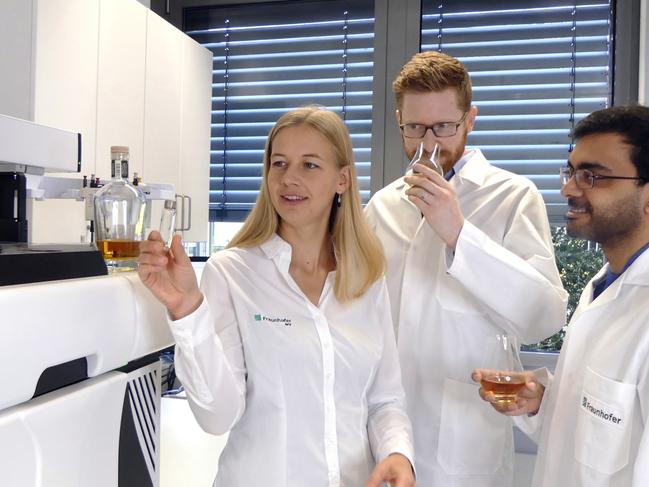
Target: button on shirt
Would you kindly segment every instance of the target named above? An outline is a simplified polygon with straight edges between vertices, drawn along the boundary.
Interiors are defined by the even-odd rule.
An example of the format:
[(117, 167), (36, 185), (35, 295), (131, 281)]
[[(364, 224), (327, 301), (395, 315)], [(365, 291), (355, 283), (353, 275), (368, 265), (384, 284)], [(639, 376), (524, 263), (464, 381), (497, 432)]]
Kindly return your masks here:
[(176, 365), (178, 376), (187, 390), (190, 405), (199, 424), (207, 431), (217, 434), (230, 431), (228, 442), (221, 456), (215, 485), (232, 487), (281, 486), (359, 486), (365, 483), (375, 465), (391, 453), (402, 453), (412, 461), (411, 427), (404, 408), (404, 398), (385, 282), (379, 279), (361, 298), (345, 303), (337, 301), (333, 288), (335, 273), (329, 273), (317, 307), (309, 301), (289, 274), (291, 247), (277, 235), (260, 246), (249, 249), (230, 249), (215, 254), (206, 264), (201, 284), (205, 298), (199, 309), (187, 317), (170, 323), (176, 342)]

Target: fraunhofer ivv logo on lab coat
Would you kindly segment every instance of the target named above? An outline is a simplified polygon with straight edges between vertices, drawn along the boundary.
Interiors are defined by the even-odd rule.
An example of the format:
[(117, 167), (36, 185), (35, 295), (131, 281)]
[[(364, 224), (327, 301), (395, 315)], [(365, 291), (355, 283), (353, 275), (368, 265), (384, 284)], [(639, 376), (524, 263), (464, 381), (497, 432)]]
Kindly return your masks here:
[(622, 412), (613, 407), (602, 402), (584, 392), (582, 396), (582, 402), (581, 404), (582, 408), (589, 416), (597, 418), (607, 424), (610, 424), (619, 427), (623, 427), (623, 416)]
[(287, 318), (276, 318), (268, 317), (264, 315), (260, 314), (254, 314), (254, 321), (265, 322), (272, 324), (281, 324), (285, 326), (292, 326), (291, 319)]

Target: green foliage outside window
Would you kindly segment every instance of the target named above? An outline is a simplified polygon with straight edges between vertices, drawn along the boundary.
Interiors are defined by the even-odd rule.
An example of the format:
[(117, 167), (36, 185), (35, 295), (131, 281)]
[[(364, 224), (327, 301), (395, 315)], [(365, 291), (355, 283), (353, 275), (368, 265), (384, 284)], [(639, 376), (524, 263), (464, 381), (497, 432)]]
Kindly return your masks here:
[[(569, 295), (566, 320), (568, 322), (577, 306), (579, 298), (583, 289), (593, 276), (597, 273), (604, 263), (604, 257), (600, 248), (591, 242), (570, 237), (566, 234), (565, 227), (555, 227), (552, 232), (557, 265), (563, 285)], [(537, 351), (559, 351), (561, 347), (566, 330), (566, 325), (559, 332), (537, 344), (529, 345), (523, 345), (522, 350)]]

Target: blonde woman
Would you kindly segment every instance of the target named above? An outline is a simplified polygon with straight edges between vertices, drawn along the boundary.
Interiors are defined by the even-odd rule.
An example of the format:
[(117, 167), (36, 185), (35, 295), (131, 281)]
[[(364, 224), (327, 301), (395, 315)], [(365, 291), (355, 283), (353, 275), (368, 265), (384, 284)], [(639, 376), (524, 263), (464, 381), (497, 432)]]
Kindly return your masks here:
[(176, 367), (195, 417), (204, 430), (214, 434), (231, 433), (220, 460), (215, 486), (242, 487), (378, 486), (386, 482), (399, 487), (414, 486), (411, 425), (404, 411), (404, 399), (384, 275), (382, 248), (363, 218), (349, 135), (338, 115), (318, 107), (304, 107), (283, 115), (269, 133), (264, 156), (263, 180), (255, 207), (227, 249), (212, 256), (205, 267), (200, 289), (178, 235), (174, 237), (169, 254), (156, 231), (141, 246), (139, 274), (146, 287), (168, 308), (171, 329), (176, 341)]

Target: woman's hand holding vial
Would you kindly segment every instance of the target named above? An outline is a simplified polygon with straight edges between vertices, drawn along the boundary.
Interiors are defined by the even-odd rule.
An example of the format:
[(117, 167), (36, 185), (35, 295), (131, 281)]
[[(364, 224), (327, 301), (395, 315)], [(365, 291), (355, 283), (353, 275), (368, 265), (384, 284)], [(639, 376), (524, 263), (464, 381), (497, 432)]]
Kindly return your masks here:
[(177, 234), (173, 236), (169, 245), (163, 239), (159, 231), (154, 230), (149, 234), (148, 238), (140, 243), (140, 254), (138, 260), (138, 273), (143, 283), (166, 307), (172, 319), (177, 320), (190, 314), (198, 308), (202, 302), (203, 296), (199, 288), (195, 272), (190, 260), (183, 247), (181, 235)]

